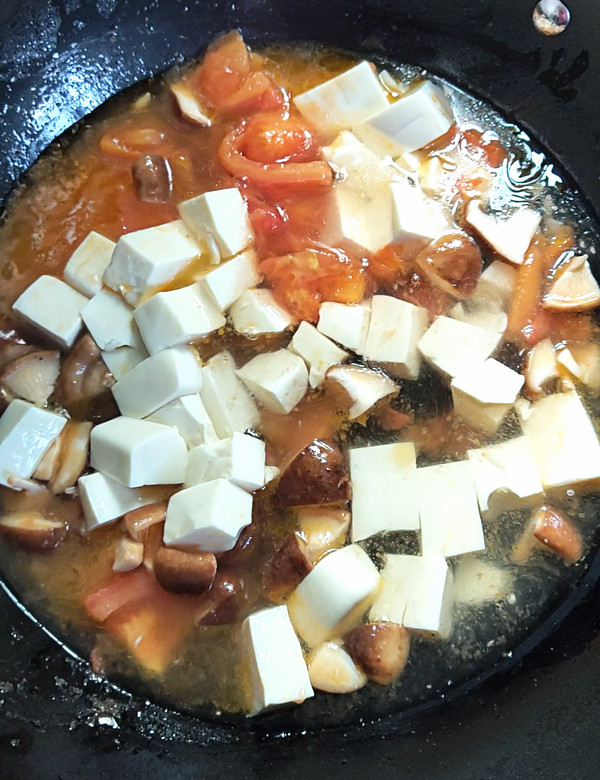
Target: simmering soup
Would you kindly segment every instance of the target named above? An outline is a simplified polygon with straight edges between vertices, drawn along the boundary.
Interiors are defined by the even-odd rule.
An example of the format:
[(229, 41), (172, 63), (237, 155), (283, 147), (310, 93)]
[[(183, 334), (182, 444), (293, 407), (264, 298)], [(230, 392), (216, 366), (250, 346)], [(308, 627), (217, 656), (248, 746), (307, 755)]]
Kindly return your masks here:
[(591, 221), (577, 198), (526, 135), (456, 88), (410, 67), (376, 65), (310, 46), (251, 52), (235, 31), (213, 42), (201, 60), (110, 102), (44, 155), (10, 204), (1, 230), (0, 467), (2, 570), (24, 599), (89, 655), (94, 673), (142, 680), (148, 691), (183, 709), (254, 713), (304, 701), (305, 722), (340, 722), (352, 711), (376, 715), (432, 697), (509, 653), (576, 582), (595, 542), (600, 450), (595, 424), (600, 386), (600, 345), (595, 314), (600, 292), (590, 267), (596, 251)]

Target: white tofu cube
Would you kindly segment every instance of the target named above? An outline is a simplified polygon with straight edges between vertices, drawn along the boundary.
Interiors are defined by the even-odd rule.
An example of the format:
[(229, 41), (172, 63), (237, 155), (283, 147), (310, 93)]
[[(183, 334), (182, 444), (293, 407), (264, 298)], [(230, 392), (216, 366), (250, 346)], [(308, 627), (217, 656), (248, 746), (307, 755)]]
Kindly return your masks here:
[(544, 491), (533, 457), (532, 450), (526, 437), (522, 436), (498, 444), (467, 451), (480, 510), (484, 517), (492, 517), (504, 511), (516, 510), (531, 506), (541, 501)]
[(200, 243), (206, 243), (216, 249), (212, 258), (213, 263), (219, 263), (221, 259), (232, 257), (250, 246), (254, 239), (248, 216), (246, 205), (240, 192), (236, 187), (207, 192), (179, 204), (179, 213), (188, 228)]
[(138, 330), (133, 317), (133, 310), (119, 294), (104, 288), (86, 303), (81, 312), (81, 316), (87, 328), (97, 345), (104, 351), (110, 351), (123, 346), (135, 347), (139, 340)]
[(236, 373), (236, 365), (231, 355), (227, 352), (222, 352), (212, 357), (202, 369), (203, 383), (201, 394), (201, 398), (208, 413), (219, 438), (227, 438), (237, 431), (241, 432), (258, 427), (260, 423), (260, 415), (254, 400)]
[(111, 478), (100, 472), (96, 472), (78, 478), (78, 490), (84, 513), (86, 527), (89, 532), (97, 527), (114, 521), (122, 517), (126, 513), (140, 507), (154, 502), (157, 497), (146, 489), (132, 489)]
[(223, 552), (233, 548), (241, 532), (252, 520), (252, 495), (226, 479), (216, 479), (178, 491), (169, 500), (164, 530), (164, 543), (168, 546), (187, 547), (196, 547), (206, 552)]
[(491, 358), (481, 362), (473, 364), (452, 379), (451, 386), (455, 414), (469, 425), (490, 435), (496, 432), (507, 414), (513, 406), (524, 383), (524, 376)]
[(249, 659), (252, 683), (252, 703), (250, 709), (251, 714), (255, 714), (264, 709), (291, 702), (300, 703), (314, 695), (301, 646), (292, 626), (286, 605), (263, 609), (252, 614), (243, 621), (242, 628), (244, 644)]
[(112, 392), (122, 414), (132, 417), (146, 417), (177, 398), (199, 392), (202, 387), (202, 373), (200, 361), (197, 353), (193, 348), (180, 346), (167, 349), (149, 357), (137, 365), (113, 385)]
[(523, 431), (531, 447), (542, 483), (547, 489), (573, 486), (600, 478), (600, 445), (592, 422), (576, 392), (570, 391), (565, 393), (546, 396), (534, 402), (531, 407), (530, 414), (522, 420)]
[(350, 305), (333, 302), (323, 302), (319, 310), (319, 320), (317, 326), (318, 331), (336, 342), (362, 356), (366, 342), (371, 314), (371, 308), (370, 303), (366, 303)]
[(328, 380), (338, 382), (347, 393), (352, 403), (348, 413), (351, 419), (358, 419), (383, 398), (398, 391), (398, 387), (392, 379), (379, 371), (354, 365), (345, 365), (331, 368), (327, 375)]
[(283, 331), (294, 323), (294, 318), (281, 306), (276, 302), (271, 291), (265, 288), (247, 289), (231, 304), (230, 315), (235, 331), (247, 336), (253, 336), (271, 333), (278, 333)]
[(510, 569), (494, 565), (483, 559), (477, 554), (461, 556), (454, 572), (453, 592), (455, 604), (480, 605), (490, 601), (497, 602), (507, 596), (515, 586), (511, 574)]
[(345, 362), (349, 357), (348, 353), (336, 346), (332, 341), (322, 334), (310, 323), (303, 321), (296, 331), (288, 348), (304, 360), (309, 370), (309, 383), (312, 388), (319, 386), (331, 366)]
[(0, 484), (18, 489), (16, 480), (30, 478), (45, 454), (60, 433), (67, 422), (66, 418), (19, 399), (14, 399), (10, 403), (0, 418)]
[(474, 295), (485, 295), (489, 291), (493, 292), (500, 297), (506, 311), (508, 309), (513, 297), (517, 276), (517, 269), (509, 264), (499, 260), (495, 260), (482, 272), (477, 286)]
[(225, 319), (214, 303), (202, 290), (199, 284), (193, 284), (179, 289), (158, 293), (150, 298), (135, 310), (134, 317), (148, 351), (153, 354), (169, 347), (190, 342), (203, 337), (217, 330), (225, 325)]
[(478, 502), (469, 461), (461, 461), (426, 467), (417, 469), (416, 488), (420, 497), (421, 551), (424, 556), (441, 555), (448, 557), (485, 549), (483, 529), (478, 508)]
[(352, 129), (358, 137), (362, 141), (378, 155), (396, 157), (423, 147), (446, 133), (452, 125), (454, 120), (449, 104), (441, 89), (426, 81), (422, 85), (360, 122), (352, 125)]
[(467, 208), (466, 220), (495, 251), (514, 264), (519, 265), (523, 263), (527, 249), (541, 221), (541, 214), (526, 208), (521, 208), (507, 219), (499, 219), (482, 211), (481, 202), (476, 200), (471, 200)]
[(200, 256), (202, 250), (181, 221), (176, 221), (129, 233), (121, 237), (117, 242), (111, 261), (104, 274), (104, 283), (113, 290), (120, 292), (131, 305), (137, 306), (147, 297), (157, 291), (194, 259)]
[(116, 243), (92, 230), (72, 254), (64, 269), (64, 277), (67, 283), (86, 296), (91, 298), (101, 291), (103, 275), (110, 262)]
[(363, 353), (365, 360), (381, 366), (387, 373), (400, 378), (415, 380), (419, 377), (421, 359), (417, 344), (427, 329), (428, 317), (426, 310), (410, 303), (390, 296), (376, 295), (371, 300), (371, 315), (367, 338)]
[(135, 418), (120, 416), (92, 428), (90, 446), (90, 458), (92, 467), (128, 487), (132, 488), (150, 485), (183, 483), (186, 475), (188, 463), (188, 452), (185, 442), (176, 429), (170, 426)]
[(302, 115), (325, 136), (331, 137), (341, 130), (346, 129), (388, 106), (387, 97), (370, 63), (363, 61), (343, 73), (295, 97), (293, 102)]
[(408, 180), (398, 180), (389, 185), (392, 197), (392, 209), (393, 241), (398, 242), (418, 238), (433, 240), (447, 233), (452, 229), (452, 225), (439, 202), (424, 197), (419, 187), (410, 184)]
[(198, 285), (219, 311), (226, 311), (236, 299), (244, 292), (260, 283), (262, 277), (258, 270), (256, 254), (253, 250), (248, 250), (211, 271), (197, 278)]
[(352, 514), (351, 537), (354, 542), (362, 540), (382, 531), (419, 530), (419, 512), (418, 497), (415, 491), (416, 469), (416, 454), (413, 442), (400, 442), (390, 444), (349, 449), (349, 458), (352, 489)]
[(417, 556), (387, 554), (386, 563), (381, 573), (382, 586), (369, 614), (369, 620), (394, 622), (415, 630), (438, 633), (443, 636), (449, 635), (452, 623), (453, 588), (452, 574), (444, 557), (439, 555)]
[(120, 379), (133, 368), (148, 357), (148, 353), (138, 332), (136, 335), (136, 342), (135, 346), (127, 346), (118, 348), (114, 350), (102, 352), (102, 358), (108, 369), (112, 373), (116, 380)]
[(265, 443), (255, 437), (238, 432), (234, 432), (231, 437), (198, 446), (190, 450), (188, 470), (184, 487), (188, 487), (220, 478), (225, 478), (247, 491), (251, 492), (263, 487), (265, 483)]
[(448, 312), (449, 316), (455, 319), (471, 325), (504, 334), (508, 322), (508, 318), (499, 297), (491, 292), (485, 296), (473, 295), (467, 300), (463, 302), (457, 302)]
[(479, 363), (487, 358), (494, 352), (501, 340), (503, 334), (443, 316), (438, 316), (420, 340), (418, 347), (423, 357), (444, 374), (454, 377), (466, 370), (475, 363)]
[(330, 146), (323, 147), (322, 154), (337, 174), (320, 238), (327, 244), (340, 247), (352, 252), (376, 252), (391, 242), (394, 236), (393, 198), (389, 183), (398, 177), (398, 171), (392, 168), (368, 149), (351, 132), (343, 131)]
[(217, 438), (214, 427), (198, 393), (190, 395), (185, 395), (163, 406), (146, 419), (165, 425), (171, 425), (177, 429), (189, 448), (213, 441)]
[(351, 544), (339, 550), (335, 550), (319, 560), (315, 566), (295, 590), (288, 602), (288, 609), (292, 623), (296, 631), (311, 648), (323, 642), (336, 636), (341, 636), (350, 628), (360, 622), (361, 617), (371, 604), (380, 583), (379, 573), (367, 554), (357, 544)]
[(13, 310), (38, 329), (46, 336), (63, 348), (71, 347), (75, 341), (83, 325), (81, 317), (81, 311), (88, 301), (86, 297), (56, 277), (46, 275), (42, 275), (27, 288), (19, 297), (13, 305)]
[(301, 401), (306, 392), (308, 384), (308, 371), (302, 358), (286, 349), (282, 349), (274, 352), (258, 354), (236, 372), (238, 376), (258, 401), (268, 410), (282, 414), (287, 414)]

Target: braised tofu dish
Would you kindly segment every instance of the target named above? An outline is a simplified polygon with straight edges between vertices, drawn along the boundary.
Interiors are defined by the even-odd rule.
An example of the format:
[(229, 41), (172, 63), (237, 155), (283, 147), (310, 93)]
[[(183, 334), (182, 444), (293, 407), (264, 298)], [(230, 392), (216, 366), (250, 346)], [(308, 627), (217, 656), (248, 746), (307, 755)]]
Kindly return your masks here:
[(43, 155), (10, 202), (0, 232), (0, 565), (5, 578), (34, 613), (58, 627), (99, 676), (141, 681), (149, 692), (184, 710), (253, 714), (327, 699), (331, 719), (339, 715), (338, 701), (362, 702), (372, 715), (427, 699), (509, 654), (577, 582), (596, 544), (600, 469), (600, 343), (597, 317), (600, 289), (593, 274), (598, 242), (586, 207), (526, 134), (459, 89), (410, 66), (369, 62), (315, 47), (274, 47), (253, 52), (236, 31), (217, 39), (200, 59), (110, 100)]

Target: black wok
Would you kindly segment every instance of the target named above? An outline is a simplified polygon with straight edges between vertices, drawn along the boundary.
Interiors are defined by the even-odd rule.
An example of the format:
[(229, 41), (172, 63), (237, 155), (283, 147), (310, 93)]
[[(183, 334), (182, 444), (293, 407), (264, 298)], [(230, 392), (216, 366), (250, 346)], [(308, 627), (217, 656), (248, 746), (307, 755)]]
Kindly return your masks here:
[[(510, 658), (420, 710), (350, 727), (309, 734), (298, 732), (292, 713), (230, 727), (170, 712), (91, 677), (80, 662), (70, 657), (0, 590), (0, 777), (32, 778), (141, 776), (146, 778), (235, 776), (294, 777), (317, 770), (328, 776), (407, 776), (433, 778), (597, 777), (600, 760), (600, 617), (598, 612), (600, 561), (595, 558), (579, 586)], [(250, 43), (309, 39), (349, 50), (417, 63), (487, 99), (534, 136), (558, 161), (567, 177), (577, 182), (596, 215), (600, 214), (600, 56), (598, 49), (600, 18), (595, 0), (571, 0), (572, 24), (560, 38), (543, 38), (531, 25), (532, 0), (361, 0), (238, 0), (0, 0), (0, 198), (9, 193), (18, 178), (50, 141), (114, 93), (179, 61), (198, 54), (215, 35), (239, 26)]]

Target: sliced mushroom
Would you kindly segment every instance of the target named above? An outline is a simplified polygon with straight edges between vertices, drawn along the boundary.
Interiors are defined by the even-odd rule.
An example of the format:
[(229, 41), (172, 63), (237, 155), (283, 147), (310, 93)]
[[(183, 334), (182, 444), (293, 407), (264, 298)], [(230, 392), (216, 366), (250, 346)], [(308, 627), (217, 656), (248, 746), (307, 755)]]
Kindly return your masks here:
[(533, 535), (540, 543), (569, 563), (573, 563), (579, 560), (583, 554), (583, 542), (579, 532), (561, 511), (546, 505), (538, 509), (533, 516)]
[(258, 550), (260, 534), (258, 525), (253, 522), (242, 530), (234, 547), (230, 550), (216, 554), (219, 569), (247, 571), (252, 569)]
[(586, 255), (572, 257), (558, 267), (555, 278), (550, 284), (542, 300), (542, 304), (545, 308), (563, 311), (581, 311), (600, 306), (600, 288), (593, 275)]
[(174, 83), (170, 88), (172, 93), (176, 101), (183, 118), (188, 120), (192, 123), (204, 127), (210, 127), (212, 123), (205, 110), (198, 99), (187, 85), (182, 82)]
[(359, 669), (350, 656), (338, 642), (330, 641), (322, 644), (313, 651), (307, 661), (311, 683), (314, 688), (325, 692), (339, 694), (350, 693), (363, 687), (367, 681), (365, 674)]
[(365, 624), (358, 626), (348, 633), (344, 640), (345, 647), (355, 663), (364, 671), (368, 678), (382, 685), (386, 685), (394, 681), (400, 674), (406, 665), (410, 648), (410, 636), (407, 629), (395, 623), (379, 622)]
[[(96, 417), (103, 419), (108, 419), (117, 415), (118, 411), (110, 390), (115, 380), (103, 361), (100, 349), (88, 333), (77, 341), (64, 360), (60, 374), (58, 388), (62, 402), (72, 415), (81, 419)], [(96, 410), (102, 400), (106, 401), (106, 409)]]
[(64, 522), (46, 517), (38, 512), (23, 512), (9, 515), (0, 519), (0, 532), (20, 546), (33, 551), (42, 551), (54, 549), (63, 541), (67, 533), (67, 526)]
[(158, 503), (149, 504), (127, 512), (124, 516), (124, 524), (127, 531), (134, 541), (144, 541), (144, 536), (150, 527), (160, 523), (164, 523), (166, 516), (167, 504), (164, 502), (156, 502)]
[(595, 391), (600, 391), (600, 344), (594, 343), (583, 343), (579, 344), (571, 344), (570, 351), (581, 372), (581, 381), (591, 389)]
[(42, 458), (32, 476), (35, 480), (48, 481), (52, 479), (58, 468), (60, 455), (60, 435), (52, 443)]
[(0, 377), (0, 382), (13, 394), (39, 406), (44, 405), (52, 394), (60, 371), (60, 351), (34, 351), (24, 355), (6, 366)]
[(315, 440), (298, 454), (281, 474), (277, 489), (280, 506), (295, 506), (344, 502), (350, 498), (348, 470), (339, 447), (331, 440)]
[(245, 598), (245, 590), (243, 580), (238, 577), (218, 571), (210, 589), (202, 595), (196, 613), (196, 622), (200, 625), (225, 625), (236, 621), (236, 603)]
[(176, 593), (200, 595), (208, 590), (214, 581), (217, 569), (217, 562), (214, 554), (183, 551), (163, 546), (157, 550), (154, 560), (154, 574), (159, 584), (166, 590)]
[(530, 351), (527, 357), (525, 372), (525, 386), (531, 395), (536, 396), (543, 394), (544, 390), (549, 383), (559, 378), (558, 366), (556, 360), (556, 355), (552, 342), (548, 339), (544, 339), (536, 344)]
[(146, 154), (137, 158), (132, 167), (132, 173), (137, 189), (139, 201), (153, 203), (165, 203), (169, 200), (172, 189), (172, 176), (170, 166), (165, 158), (157, 154)]
[(392, 379), (379, 371), (356, 365), (342, 365), (331, 368), (326, 375), (327, 380), (338, 383), (346, 392), (352, 404), (349, 410), (349, 417), (353, 420), (359, 418), (385, 397), (397, 392), (399, 388)]
[(118, 572), (130, 571), (136, 568), (142, 564), (144, 556), (144, 547), (143, 543), (135, 541), (126, 537), (122, 537), (119, 541), (115, 550), (115, 556), (112, 569)]
[(466, 234), (455, 232), (444, 236), (434, 241), (417, 255), (415, 263), (431, 283), (440, 288), (444, 292), (456, 298), (465, 299), (474, 291), (482, 270), (482, 259), (480, 250), (474, 240)]
[(29, 345), (26, 340), (18, 331), (14, 322), (4, 315), (0, 319), (0, 370), (10, 363), (35, 350), (35, 347)]
[(85, 469), (87, 462), (92, 424), (91, 422), (79, 422), (72, 420), (68, 420), (59, 437), (60, 449), (59, 449), (57, 469), (49, 481), (48, 486), (52, 493), (57, 495), (74, 486)]
[(342, 547), (345, 542), (350, 523), (351, 515), (347, 509), (332, 509), (323, 507), (315, 508), (302, 508), (298, 513), (299, 535), (304, 542), (303, 553), (310, 564), (314, 565), (323, 555), (332, 550)]
[(291, 533), (276, 551), (266, 569), (264, 577), (264, 589), (270, 600), (276, 603), (283, 603), (296, 587), (312, 569), (313, 565), (306, 555), (306, 543), (295, 533)]

